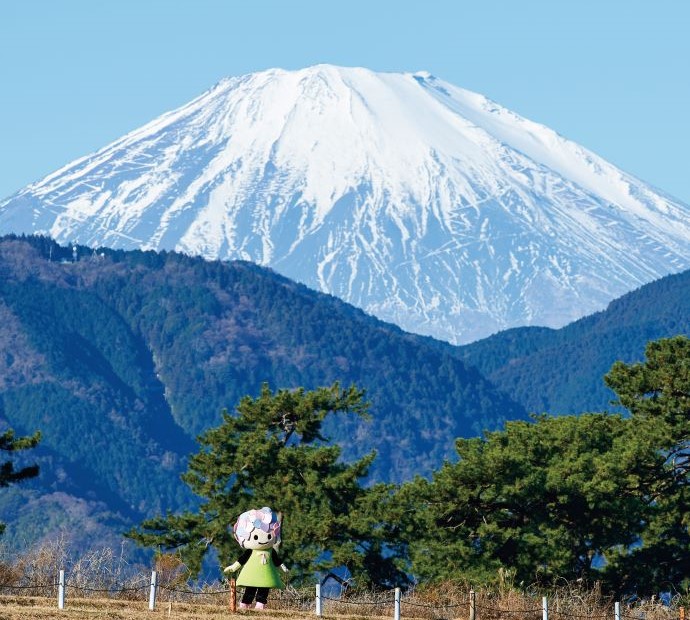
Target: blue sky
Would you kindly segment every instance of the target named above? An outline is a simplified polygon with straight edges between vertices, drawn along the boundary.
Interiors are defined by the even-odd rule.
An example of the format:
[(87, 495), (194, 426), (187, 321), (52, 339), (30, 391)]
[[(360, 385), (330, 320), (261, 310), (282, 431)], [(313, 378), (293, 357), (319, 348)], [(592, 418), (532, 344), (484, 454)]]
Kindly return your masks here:
[(319, 63), (366, 67), (378, 71), (427, 71), (460, 87), (478, 91), (522, 115), (547, 125), (590, 149), (627, 171), (690, 204), (690, 36), (690, 2), (679, 0), (432, 0), (421, 1), (389, 0), (1, 0), (0, 11), (0, 199), (197, 96), (224, 77), (276, 67), (295, 69)]

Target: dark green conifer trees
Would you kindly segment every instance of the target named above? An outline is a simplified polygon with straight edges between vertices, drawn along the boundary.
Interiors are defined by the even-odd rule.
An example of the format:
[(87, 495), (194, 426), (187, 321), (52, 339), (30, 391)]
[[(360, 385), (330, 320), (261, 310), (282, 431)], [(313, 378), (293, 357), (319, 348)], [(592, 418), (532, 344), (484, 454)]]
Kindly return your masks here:
[(480, 584), (499, 580), (499, 575), (511, 574), (516, 583), (551, 585), (561, 580), (599, 581), (611, 592), (645, 595), (672, 588), (682, 589), (690, 585), (690, 339), (681, 336), (648, 343), (645, 362), (634, 364), (615, 363), (605, 380), (629, 415), (597, 413), (574, 416), (536, 416), (532, 423), (517, 421), (507, 423), (502, 431), (486, 433), (483, 438), (457, 439), (458, 462), (445, 464), (428, 480), (420, 478), (403, 485), (396, 497), (404, 539), (408, 540), (411, 572), (424, 581), (464, 578)]
[(184, 480), (201, 500), (200, 510), (179, 515), (166, 515), (146, 521), (128, 535), (141, 544), (178, 552), (193, 572), (199, 570), (204, 555), (211, 545), (218, 551), (221, 563), (232, 563), (240, 550), (232, 535), (232, 527), (238, 515), (247, 510), (267, 506), (284, 514), (281, 555), (291, 568), (291, 578), (296, 582), (319, 571), (323, 576), (335, 568), (344, 568), (361, 585), (392, 585), (406, 580), (398, 570), (394, 557), (385, 557), (382, 525), (385, 515), (374, 512), (375, 497), (387, 495), (387, 488), (382, 485), (366, 488), (361, 484), (375, 455), (371, 454), (354, 463), (346, 464), (339, 460), (340, 448), (327, 443), (321, 432), (322, 423), (327, 416), (337, 414), (367, 415), (367, 405), (362, 392), (355, 388), (343, 389), (337, 384), (307, 392), (303, 389), (271, 391), (265, 384), (258, 398), (243, 397), (234, 414), (224, 413), (222, 424), (200, 436), (201, 450), (192, 457)]
[[(0, 466), (0, 487), (4, 487), (38, 476), (39, 470), (38, 465), (30, 465), (21, 467), (16, 469), (13, 460), (6, 460)], [(40, 441), (40, 431), (31, 436), (21, 437), (16, 437), (13, 429), (9, 429), (0, 435), (0, 450), (11, 453), (35, 447)], [(4, 531), (5, 525), (0, 522), (0, 534)]]

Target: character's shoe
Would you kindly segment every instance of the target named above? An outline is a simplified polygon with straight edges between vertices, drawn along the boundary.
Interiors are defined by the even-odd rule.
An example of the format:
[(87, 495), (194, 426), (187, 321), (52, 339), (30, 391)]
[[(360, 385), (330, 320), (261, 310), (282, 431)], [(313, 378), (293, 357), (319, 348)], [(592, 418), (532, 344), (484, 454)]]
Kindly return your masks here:
[(264, 610), (265, 608), (265, 604), (260, 602), (256, 602), (255, 607), (256, 610)]
[(240, 603), (239, 608), (240, 610), (244, 610), (249, 609), (249, 605), (247, 603), (241, 602)]

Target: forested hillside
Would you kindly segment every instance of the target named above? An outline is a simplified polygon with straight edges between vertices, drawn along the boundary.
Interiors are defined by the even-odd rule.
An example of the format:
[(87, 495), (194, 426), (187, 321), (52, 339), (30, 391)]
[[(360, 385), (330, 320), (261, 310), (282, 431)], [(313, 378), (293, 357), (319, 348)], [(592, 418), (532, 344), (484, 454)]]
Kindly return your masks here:
[(377, 449), (378, 456), (371, 470), (373, 479), (398, 481), (419, 473), (427, 474), (453, 453), (454, 438), (474, 436), (509, 419), (525, 418), (525, 410), (501, 394), (475, 370), (460, 360), (452, 349), (412, 335), (370, 317), (335, 298), (320, 294), (247, 262), (209, 262), (174, 253), (78, 249), (75, 263), (72, 250), (47, 239), (6, 237), (0, 243), (0, 423), (27, 434), (39, 428), (44, 436), (38, 452), (41, 475), (37, 481), (0, 495), (0, 519), (8, 523), (7, 536), (34, 539), (67, 523), (81, 536), (105, 537), (148, 515), (179, 509), (195, 501), (178, 481), (187, 455), (195, 449), (195, 436), (220, 422), (223, 408), (232, 409), (242, 396), (258, 394), (264, 381), (274, 388), (353, 383), (366, 390), (372, 413), (370, 422), (352, 421), (325, 429), (329, 437), (343, 446), (347, 460)]
[(531, 412), (556, 414), (606, 410), (614, 395), (604, 384), (603, 377), (615, 361), (633, 362), (643, 360), (645, 346), (648, 341), (680, 335), (690, 335), (690, 270), (680, 274), (668, 276), (640, 288), (612, 302), (605, 311), (587, 317), (558, 330), (542, 328), (522, 328), (505, 331), (484, 340), (459, 348), (462, 358), (479, 368), (485, 376)]

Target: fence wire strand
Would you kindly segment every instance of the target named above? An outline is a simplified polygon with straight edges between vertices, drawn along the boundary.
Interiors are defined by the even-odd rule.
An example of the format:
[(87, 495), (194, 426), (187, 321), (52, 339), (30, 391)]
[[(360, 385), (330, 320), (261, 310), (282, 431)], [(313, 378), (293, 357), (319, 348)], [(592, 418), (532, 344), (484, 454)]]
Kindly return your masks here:
[(402, 605), (407, 605), (424, 608), (435, 609), (440, 608), (444, 609), (448, 609), (462, 607), (467, 607), (467, 603), (457, 604), (441, 604), (419, 603), (406, 600), (402, 597), (401, 602)]
[(150, 585), (148, 584), (140, 586), (125, 586), (115, 585), (109, 588), (98, 588), (70, 583), (66, 583), (65, 588), (91, 592), (109, 593), (119, 593), (140, 591), (149, 589)]
[(339, 598), (341, 599), (337, 599), (321, 595), (321, 600), (328, 600), (336, 602), (340, 604), (360, 605), (367, 606), (372, 606), (393, 605), (395, 601), (355, 601)]
[(541, 607), (533, 609), (521, 610), (508, 610), (496, 608), (489, 607), (482, 605), (476, 604), (475, 607), (477, 611), (481, 610), (493, 612), (501, 614), (510, 614), (514, 615), (519, 614), (542, 614), (543, 608)]
[(571, 618), (587, 620), (603, 620), (612, 617), (613, 614), (596, 614), (592, 615), (582, 614), (576, 614), (571, 612), (567, 612), (553, 609), (548, 610), (549, 615), (557, 615), (562, 616), (567, 618)]
[(156, 586), (160, 589), (179, 594), (183, 594), (195, 596), (209, 595), (226, 594), (230, 593), (232, 589), (205, 590), (201, 590), (181, 589), (166, 585), (159, 584)]

